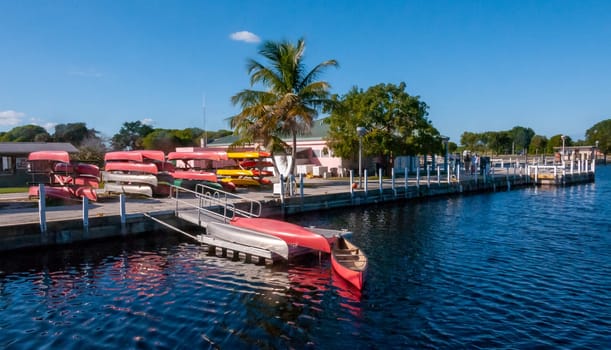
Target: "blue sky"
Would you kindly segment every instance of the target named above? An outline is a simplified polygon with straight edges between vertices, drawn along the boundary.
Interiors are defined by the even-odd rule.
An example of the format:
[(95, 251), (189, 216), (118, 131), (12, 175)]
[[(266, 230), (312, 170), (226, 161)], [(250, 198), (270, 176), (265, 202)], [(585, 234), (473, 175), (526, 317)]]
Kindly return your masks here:
[[(477, 132), (507, 130), (519, 124), (547, 137), (563, 133), (574, 139), (583, 139), (585, 130), (611, 116), (611, 1), (529, 1), (523, 0), (441, 1), (132, 1), (53, 1), (7, 0), (0, 3), (0, 131), (31, 123), (51, 128), (58, 123), (82, 122), (110, 137), (118, 132), (123, 122), (140, 120), (161, 128), (205, 127), (210, 130), (229, 129), (226, 118), (239, 112), (230, 102), (231, 96), (250, 85), (245, 65), (248, 58), (258, 59), (259, 42), (244, 39), (295, 41), (305, 37), (307, 48), (305, 63), (309, 68), (326, 59), (337, 59), (341, 68), (328, 70), (321, 78), (332, 84), (332, 93), (345, 94), (353, 85), (364, 89), (377, 84), (406, 82), (408, 94), (418, 96), (430, 106), (428, 117), (439, 131), (456, 142), (464, 131)], [(247, 36), (231, 36), (239, 32), (249, 32)]]

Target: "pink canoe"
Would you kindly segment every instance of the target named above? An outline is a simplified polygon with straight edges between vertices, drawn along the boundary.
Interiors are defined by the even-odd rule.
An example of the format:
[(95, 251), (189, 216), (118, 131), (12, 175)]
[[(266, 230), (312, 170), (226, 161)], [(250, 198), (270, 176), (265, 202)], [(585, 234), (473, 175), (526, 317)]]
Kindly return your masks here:
[(185, 161), (192, 160), (211, 160), (215, 161), (226, 160), (228, 159), (226, 152), (220, 151), (202, 151), (186, 152), (182, 152), (176, 151), (178, 152), (170, 152), (168, 155), (168, 160), (181, 160)]
[[(65, 200), (77, 198), (81, 198), (85, 197), (92, 201), (97, 201), (97, 194), (94, 188), (86, 186), (45, 186), (45, 196), (47, 197), (61, 199)], [(31, 198), (39, 196), (39, 186), (30, 186), (29, 191), (29, 195)]]
[(327, 253), (331, 253), (331, 249), (328, 240), (324, 237), (309, 230), (301, 226), (283, 221), (265, 218), (249, 218), (235, 217), (230, 222), (231, 225), (265, 233), (280, 238), (290, 245), (303, 247)]
[(115, 171), (136, 172), (152, 174), (158, 174), (158, 169), (156, 165), (152, 163), (143, 163), (125, 162), (121, 162), (114, 161), (105, 163), (105, 171)]
[(54, 161), (68, 163), (70, 162), (70, 158), (68, 152), (62, 151), (37, 151), (35, 152), (31, 152), (28, 157), (28, 161), (44, 160), (49, 161)]
[(55, 172), (68, 173), (68, 174), (75, 173), (78, 175), (89, 175), (99, 177), (100, 175), (99, 167), (95, 165), (91, 164), (83, 163), (62, 163), (64, 162), (55, 164), (54, 169)]
[(217, 182), (218, 180), (216, 174), (212, 172), (208, 172), (190, 171), (177, 170), (172, 173), (172, 176), (176, 179), (196, 180), (201, 181)]
[(139, 153), (128, 151), (116, 151), (112, 152), (107, 152), (104, 157), (105, 162), (112, 161), (126, 161), (141, 162), (143, 161), (143, 157), (141, 153)]

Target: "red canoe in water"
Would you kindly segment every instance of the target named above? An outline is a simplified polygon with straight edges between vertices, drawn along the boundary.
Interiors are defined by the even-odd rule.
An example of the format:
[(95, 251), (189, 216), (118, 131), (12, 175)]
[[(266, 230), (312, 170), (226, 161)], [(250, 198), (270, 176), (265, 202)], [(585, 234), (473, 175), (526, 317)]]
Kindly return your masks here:
[(331, 254), (332, 267), (334, 272), (350, 284), (360, 290), (363, 286), (368, 263), (367, 257), (359, 248), (350, 242), (342, 234), (329, 239), (313, 231), (298, 225), (278, 220), (263, 218), (251, 218), (235, 217), (230, 222), (231, 225), (265, 233), (282, 239), (290, 246), (294, 246), (303, 247)]
[(356, 246), (347, 240), (345, 237), (339, 236), (333, 244), (331, 252), (331, 258), (333, 270), (344, 279), (359, 290), (362, 290), (367, 269), (368, 261), (364, 253)]

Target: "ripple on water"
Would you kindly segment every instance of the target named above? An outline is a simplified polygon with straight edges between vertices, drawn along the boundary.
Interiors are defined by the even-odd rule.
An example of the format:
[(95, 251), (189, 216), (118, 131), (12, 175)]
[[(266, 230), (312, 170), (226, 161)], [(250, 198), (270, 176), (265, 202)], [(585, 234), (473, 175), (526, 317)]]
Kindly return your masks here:
[(201, 247), (182, 241), (182, 237), (160, 233), (138, 238), (42, 253), (7, 254), (0, 262), (0, 348), (109, 348), (425, 348), (601, 348), (611, 342), (611, 221), (611, 185), (601, 178), (594, 184), (564, 188), (530, 188), (516, 191), (369, 207), (301, 214), (287, 219), (306, 225), (345, 227), (353, 231), (353, 239), (369, 256), (370, 267), (364, 291), (358, 292), (335, 279), (327, 258), (293, 265), (261, 266), (208, 255)]

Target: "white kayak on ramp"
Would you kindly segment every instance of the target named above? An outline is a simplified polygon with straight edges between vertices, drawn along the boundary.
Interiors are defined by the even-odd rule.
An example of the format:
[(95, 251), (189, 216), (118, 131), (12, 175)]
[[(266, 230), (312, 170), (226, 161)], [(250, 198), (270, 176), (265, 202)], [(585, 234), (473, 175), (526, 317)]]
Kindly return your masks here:
[(206, 227), (206, 231), (209, 236), (217, 239), (245, 246), (266, 250), (271, 252), (275, 255), (285, 260), (289, 260), (289, 248), (286, 242), (281, 239), (268, 234), (223, 223), (215, 222), (209, 222)]

